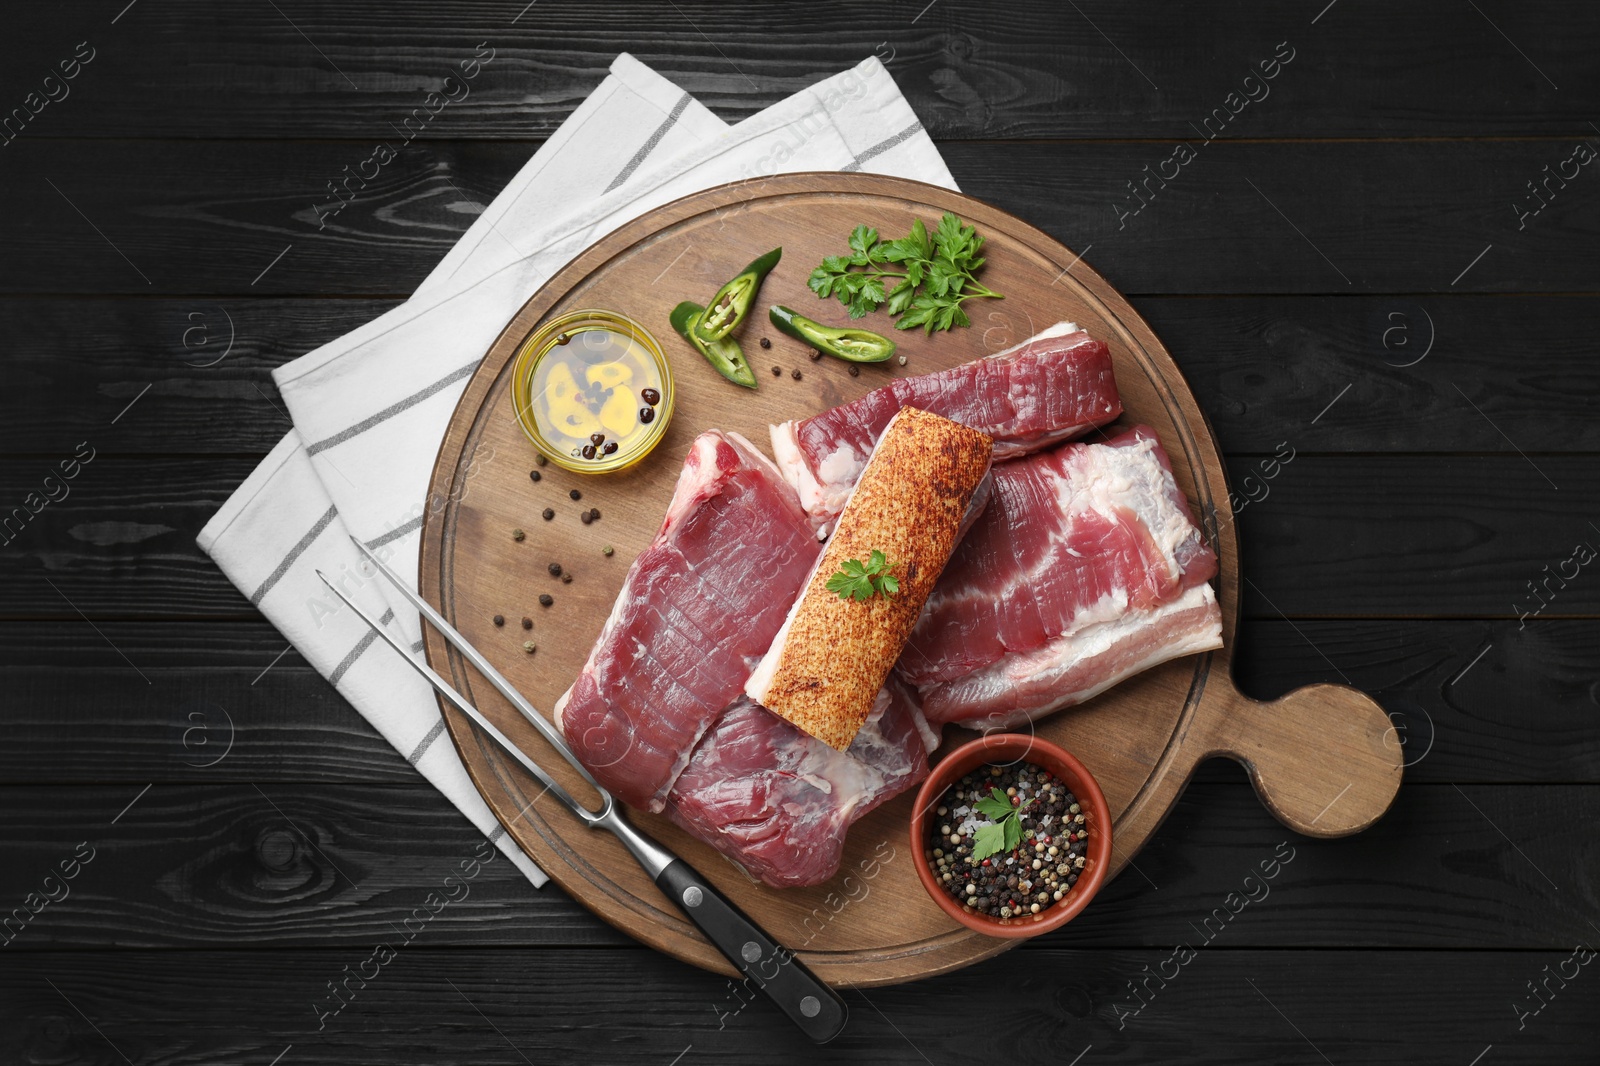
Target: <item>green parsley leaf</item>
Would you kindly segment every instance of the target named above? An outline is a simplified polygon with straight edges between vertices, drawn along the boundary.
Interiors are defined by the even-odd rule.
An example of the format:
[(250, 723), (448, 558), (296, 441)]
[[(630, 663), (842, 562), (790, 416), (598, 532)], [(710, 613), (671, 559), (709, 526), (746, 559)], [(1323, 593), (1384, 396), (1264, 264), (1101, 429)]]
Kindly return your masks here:
[(824, 587), (841, 598), (864, 602), (874, 595), (893, 595), (899, 592), (898, 580), (890, 573), (887, 559), (882, 551), (873, 548), (866, 562), (856, 559), (849, 559), (841, 563), (841, 568), (828, 579)]
[(991, 787), (990, 795), (979, 798), (972, 806), (977, 812), (990, 819), (993, 824), (977, 827), (974, 837), (973, 861), (978, 862), (987, 857), (1002, 851), (1009, 852), (1021, 846), (1023, 835), (1020, 818), (1024, 805), (1013, 805), (1009, 796), (997, 788)]
[(978, 831), (973, 837), (973, 863), (980, 863), (990, 856), (1005, 850), (1005, 830), (998, 823), (993, 826), (978, 826)]
[(927, 259), (933, 254), (933, 244), (921, 219), (914, 220), (910, 235), (907, 239), (916, 245), (920, 258)]
[(887, 292), (888, 302), (888, 311), (892, 316), (903, 312), (910, 304), (914, 293), (915, 285), (907, 278), (902, 280)]
[(976, 863), (1005, 849), (1005, 831), (1001, 824), (977, 826), (974, 838), (972, 861)]
[(1020, 846), (1022, 838), (1022, 830), (1019, 817), (1010, 817), (1000, 822), (1004, 829), (1004, 849), (1009, 852)]
[(849, 247), (858, 254), (852, 258), (856, 265), (864, 265), (871, 260), (871, 252), (880, 241), (876, 230), (864, 225), (858, 225), (852, 232), (849, 241)]
[(973, 228), (964, 226), (959, 218), (952, 213), (947, 212), (942, 217), (934, 235), (934, 242), (938, 248), (940, 254), (953, 258), (963, 249), (975, 232)]
[(896, 328), (905, 329), (920, 325), (927, 333), (971, 324), (960, 304), (972, 298), (1003, 298), (977, 281), (976, 274), (986, 261), (978, 255), (986, 240), (952, 213), (944, 213), (932, 235), (920, 218), (914, 220), (908, 236), (884, 241), (875, 228), (859, 224), (849, 236), (850, 256), (827, 256), (808, 278), (808, 287), (821, 298), (836, 297), (854, 318), (860, 318), (886, 304), (889, 315), (898, 317)]
[(985, 816), (993, 820), (997, 821), (1012, 814), (1014, 808), (1008, 796), (997, 788), (991, 788), (991, 794), (981, 798), (974, 804), (975, 808)]

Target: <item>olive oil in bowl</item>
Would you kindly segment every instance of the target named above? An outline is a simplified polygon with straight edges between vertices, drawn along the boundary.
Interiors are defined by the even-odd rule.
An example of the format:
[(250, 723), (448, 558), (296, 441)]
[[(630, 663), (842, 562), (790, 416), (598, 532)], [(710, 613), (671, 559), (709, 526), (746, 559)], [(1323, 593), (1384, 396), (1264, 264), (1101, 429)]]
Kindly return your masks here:
[(664, 435), (673, 411), (673, 386), (670, 368), (655, 338), (637, 322), (615, 312), (591, 309), (565, 313), (546, 322), (525, 341), (518, 353), (512, 378), (518, 422), (538, 450), (558, 466), (581, 473), (604, 473), (629, 468), (647, 455)]

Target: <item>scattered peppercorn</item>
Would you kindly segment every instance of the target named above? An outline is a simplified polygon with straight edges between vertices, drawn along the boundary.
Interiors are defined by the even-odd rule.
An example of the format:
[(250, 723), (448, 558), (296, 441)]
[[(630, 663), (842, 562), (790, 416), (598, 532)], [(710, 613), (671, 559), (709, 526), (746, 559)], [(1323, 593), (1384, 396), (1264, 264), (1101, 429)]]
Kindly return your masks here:
[(645, 403), (653, 407), (657, 405), (661, 400), (661, 396), (658, 390), (648, 387), (641, 390), (640, 394)]
[(907, 364), (907, 357), (904, 355), (900, 355), (898, 358), (898, 364), (903, 366)]
[(575, 501), (580, 500), (582, 495), (580, 491), (576, 489), (571, 489), (568, 494), (571, 499)]
[(596, 446), (602, 445), (605, 441), (605, 434), (597, 432), (590, 435), (590, 441)]
[(571, 339), (567, 333), (564, 332), (557, 335), (556, 342), (559, 345), (566, 345)]
[(565, 584), (570, 584), (574, 578), (571, 573), (564, 573), (561, 578), (561, 581)]
[(640, 408), (639, 415), (639, 419), (642, 424), (648, 424), (653, 421), (656, 412), (650, 407)]
[(538, 599), (541, 606), (546, 607), (550, 607), (553, 603), (553, 597), (548, 594), (541, 594)]
[(546, 507), (541, 514), (544, 520), (548, 521), (554, 518), (555, 514), (554, 509)]
[(535, 457), (535, 461), (538, 466), (542, 467), (547, 465), (548, 461), (547, 457), (542, 454), (537, 454)]
[(526, 535), (524, 530), (520, 528), (516, 528), (511, 531), (512, 540), (520, 542), (524, 540)]
[(542, 480), (542, 474), (537, 470), (530, 471), (530, 480), (537, 483)]
[(599, 520), (601, 516), (601, 511), (597, 508), (591, 508), (589, 514), (593, 520)]
[(580, 454), (585, 459), (592, 459), (596, 457), (597, 450), (594, 445), (590, 444), (582, 447)]
[(616, 441), (606, 442), (602, 447), (602, 453), (606, 455), (611, 455), (617, 451), (619, 446)]
[(552, 562), (553, 563), (548, 564), (547, 571), (553, 576), (559, 577), (562, 572), (561, 564)]
[(822, 356), (821, 352), (817, 350), (811, 350), (809, 353), (809, 357), (811, 361), (816, 362), (820, 360)]
[(525, 641), (522, 646), (523, 650), (528, 654), (533, 654), (537, 649), (536, 644), (532, 641)]
[(759, 341), (760, 347), (764, 349), (771, 349), (771, 343), (769, 339), (763, 336)]
[(608, 557), (612, 556), (614, 553), (614, 548), (610, 545), (606, 545), (602, 547), (602, 554)]
[(772, 372), (775, 377), (781, 376), (782, 372), (782, 368), (776, 365), (772, 367)]
[(860, 367), (852, 364), (849, 368), (849, 374), (853, 377), (859, 377), (860, 373)]
[(532, 619), (528, 617), (522, 617), (521, 624), (523, 629), (528, 630), (532, 629), (533, 625)]
[(495, 614), (492, 619), (493, 623), (496, 627), (500, 627), (504, 625), (505, 621), (504, 616), (500, 614)]
[(792, 378), (797, 381), (802, 379), (802, 373), (799, 368), (795, 368), (792, 372)]
[(593, 523), (593, 517), (590, 512), (586, 511), (581, 513), (580, 520), (585, 526)]

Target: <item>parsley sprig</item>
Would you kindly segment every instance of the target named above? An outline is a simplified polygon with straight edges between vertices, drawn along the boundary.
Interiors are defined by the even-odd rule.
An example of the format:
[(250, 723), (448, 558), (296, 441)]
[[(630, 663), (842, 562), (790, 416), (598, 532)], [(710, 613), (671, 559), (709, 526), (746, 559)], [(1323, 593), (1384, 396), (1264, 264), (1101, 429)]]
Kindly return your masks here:
[(851, 318), (860, 318), (884, 304), (890, 316), (900, 316), (895, 324), (897, 330), (923, 326), (926, 333), (971, 325), (961, 303), (979, 297), (1004, 298), (977, 282), (975, 275), (986, 260), (979, 254), (986, 240), (952, 213), (945, 213), (931, 236), (921, 219), (915, 220), (909, 236), (884, 241), (876, 229), (859, 224), (850, 235), (851, 255), (829, 256), (809, 275), (808, 286), (820, 297), (836, 296), (847, 308)]
[(830, 577), (825, 587), (843, 599), (853, 599), (858, 602), (864, 602), (876, 594), (890, 595), (899, 592), (898, 580), (890, 571), (885, 554), (881, 550), (873, 549), (865, 563), (857, 559), (850, 559), (843, 562), (840, 570)]
[(976, 863), (994, 854), (1011, 851), (1020, 846), (1023, 832), (1020, 821), (1021, 812), (1033, 802), (1013, 806), (1009, 796), (997, 788), (991, 788), (991, 795), (980, 798), (974, 805), (977, 811), (992, 820), (993, 824), (977, 826), (973, 844), (972, 861)]

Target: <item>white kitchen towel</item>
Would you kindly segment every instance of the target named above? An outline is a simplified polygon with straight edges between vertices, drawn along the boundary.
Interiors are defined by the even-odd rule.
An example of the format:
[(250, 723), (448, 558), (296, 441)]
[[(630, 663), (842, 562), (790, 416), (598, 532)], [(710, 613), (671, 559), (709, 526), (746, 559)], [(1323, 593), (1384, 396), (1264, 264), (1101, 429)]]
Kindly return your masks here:
[(429, 475), (448, 420), (467, 379), (502, 327), (541, 283), (595, 240), (633, 217), (682, 195), (723, 182), (799, 170), (859, 170), (896, 174), (955, 188), (942, 159), (882, 65), (872, 58), (728, 128), (680, 89), (624, 54), (605, 81), (569, 118), (476, 221), (405, 304), (274, 372), (295, 426), (200, 533), (199, 544), (319, 671), (538, 885), (546, 878), (516, 847), (473, 787), (451, 744), (437, 742), (444, 726), (431, 691), (412, 671), (367, 651), (376, 637), (321, 586), (313, 571), (319, 568), (419, 651), (422, 631), (416, 612), (369, 570), (346, 537), (353, 533), (406, 577), (415, 575), (420, 528), (428, 511), (444, 503), (427, 499)]

